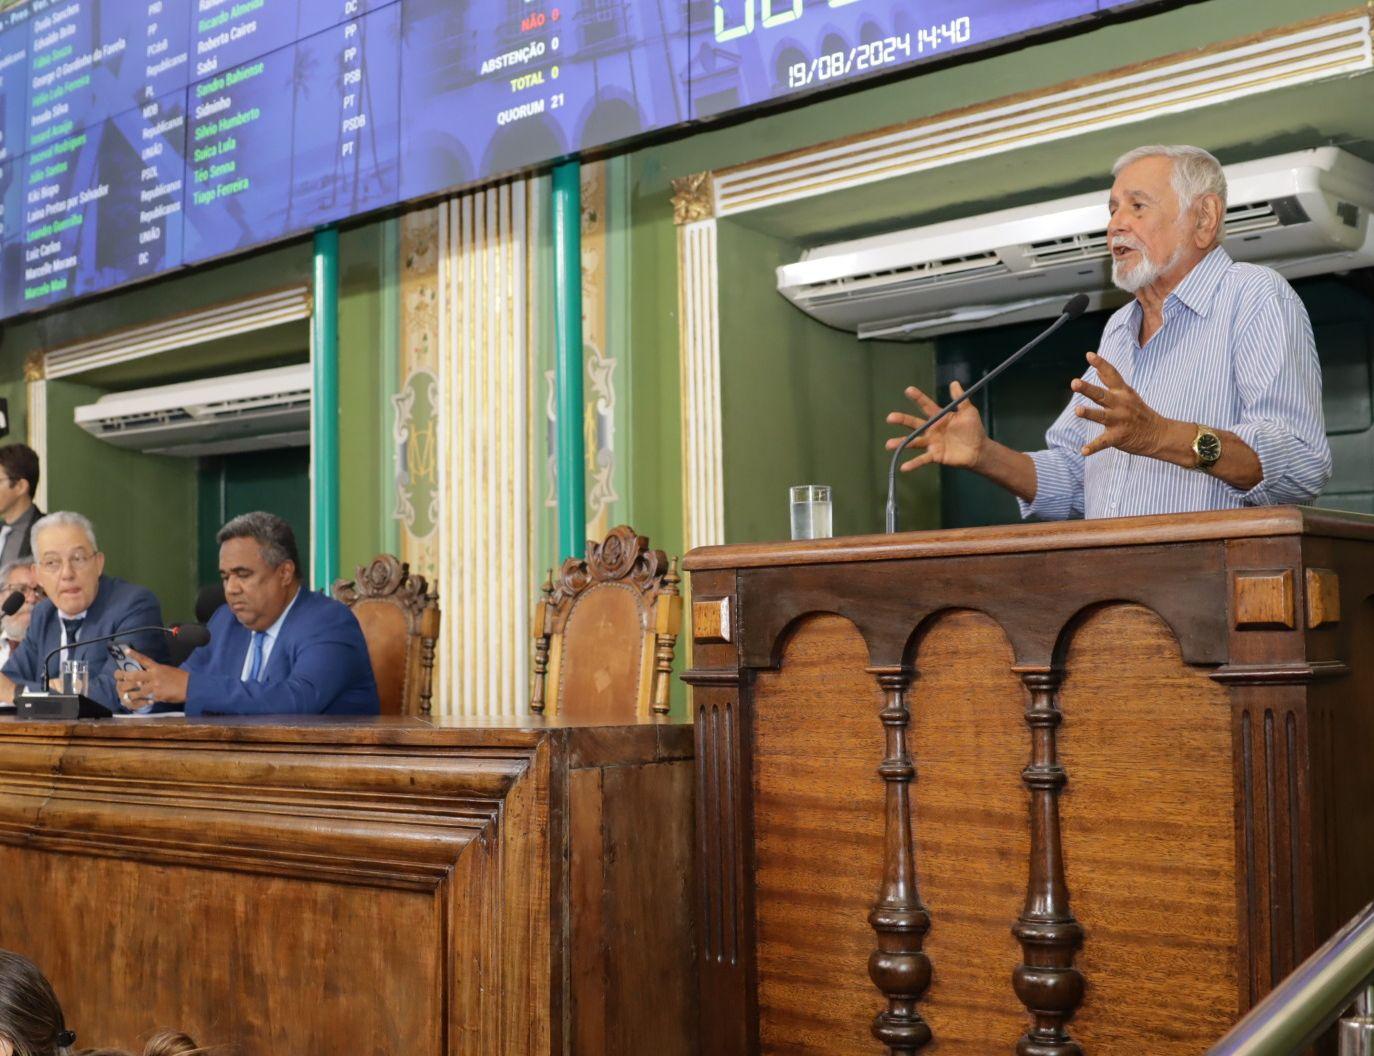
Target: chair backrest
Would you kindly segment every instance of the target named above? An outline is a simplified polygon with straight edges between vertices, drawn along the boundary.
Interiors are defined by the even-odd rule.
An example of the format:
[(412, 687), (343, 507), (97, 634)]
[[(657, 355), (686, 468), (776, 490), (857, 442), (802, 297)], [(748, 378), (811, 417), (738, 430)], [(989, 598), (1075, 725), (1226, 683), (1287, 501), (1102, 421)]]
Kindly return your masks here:
[(681, 619), (679, 576), (663, 551), (650, 549), (647, 539), (625, 525), (614, 528), (600, 544), (589, 541), (587, 558), (566, 560), (555, 582), (552, 571), (535, 608), (534, 625), (535, 648), (531, 711), (578, 721), (633, 721), (668, 712), (672, 660)]
[(333, 586), (333, 596), (351, 608), (362, 629), (378, 687), (382, 715), (430, 715), (434, 661), (440, 618), (437, 593), (431, 592), (424, 576), (410, 574), (409, 565), (388, 554), (382, 554), (357, 569), (355, 581), (337, 580)]

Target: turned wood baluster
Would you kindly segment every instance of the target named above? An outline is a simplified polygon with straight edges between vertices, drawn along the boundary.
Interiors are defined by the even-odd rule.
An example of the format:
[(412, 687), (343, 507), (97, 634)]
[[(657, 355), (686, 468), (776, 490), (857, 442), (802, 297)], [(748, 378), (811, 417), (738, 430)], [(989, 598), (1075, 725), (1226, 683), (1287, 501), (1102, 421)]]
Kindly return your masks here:
[(1057, 699), (1061, 673), (1051, 670), (1021, 670), (1021, 677), (1032, 697), (1026, 716), (1032, 739), (1031, 761), (1021, 775), (1030, 792), (1031, 857), (1027, 897), (1023, 911), (1012, 930), (1023, 949), (1023, 963), (1013, 970), (1014, 990), (1031, 1015), (1031, 1028), (1017, 1043), (1017, 1056), (1081, 1056), (1082, 1050), (1067, 1032), (1067, 1024), (1083, 999), (1084, 979), (1072, 963), (1083, 938), (1083, 930), (1070, 911), (1060, 827), (1059, 798), (1067, 777), (1058, 759), (1057, 730), (1062, 718)]
[(889, 1006), (875, 1017), (871, 1033), (894, 1054), (914, 1053), (931, 1041), (931, 1031), (917, 1010), (917, 1003), (931, 982), (931, 962), (921, 948), (931, 920), (919, 897), (914, 861), (909, 790), (916, 771), (907, 749), (906, 736), (910, 716), (905, 696), (911, 673), (901, 669), (874, 670), (888, 700), (880, 716), (886, 735), (886, 757), (877, 771), (886, 783), (884, 878), (878, 898), (868, 918), (879, 944), (869, 959), (869, 976), (886, 998)]
[(551, 642), (553, 613), (554, 586), (551, 569), (541, 591), (541, 598), (536, 602), (533, 618), (533, 637), (535, 644), (533, 663), (533, 680), (530, 707), (532, 714), (543, 714), (546, 703), (546, 681)]

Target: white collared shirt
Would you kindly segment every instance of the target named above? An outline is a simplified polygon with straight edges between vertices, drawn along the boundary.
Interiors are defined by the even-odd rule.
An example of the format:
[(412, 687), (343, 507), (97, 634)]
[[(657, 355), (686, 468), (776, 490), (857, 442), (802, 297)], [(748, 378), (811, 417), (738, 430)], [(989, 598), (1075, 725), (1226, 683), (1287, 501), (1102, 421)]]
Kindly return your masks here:
[[(296, 593), (274, 623), (264, 633), (261, 666), (259, 670), (259, 682), (266, 670), (267, 664), (280, 630), (288, 614), (298, 599), (303, 589), (303, 585), (298, 585)], [(251, 635), (256, 632), (250, 631), (250, 638), (241, 672), (241, 680), (246, 682), (249, 678), (252, 662), (252, 640)]]

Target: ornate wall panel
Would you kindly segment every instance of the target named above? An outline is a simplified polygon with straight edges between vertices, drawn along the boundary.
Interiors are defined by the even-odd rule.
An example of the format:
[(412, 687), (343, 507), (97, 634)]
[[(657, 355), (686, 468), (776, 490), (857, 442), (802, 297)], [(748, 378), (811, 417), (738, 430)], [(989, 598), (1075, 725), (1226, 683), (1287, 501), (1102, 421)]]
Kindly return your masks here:
[(438, 270), (439, 206), (404, 213), (400, 222), (400, 318), (399, 383), (393, 402), (393, 436), (392, 455), (397, 515), (400, 524), (401, 556), (432, 581), (437, 581), (438, 565), (436, 526), (439, 518), (437, 444), (438, 386)]

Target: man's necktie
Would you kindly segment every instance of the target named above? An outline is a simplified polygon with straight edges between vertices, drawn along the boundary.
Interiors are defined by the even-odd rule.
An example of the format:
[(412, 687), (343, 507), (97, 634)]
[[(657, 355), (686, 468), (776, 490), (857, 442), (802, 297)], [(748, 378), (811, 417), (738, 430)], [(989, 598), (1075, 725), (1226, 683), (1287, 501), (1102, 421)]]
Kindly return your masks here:
[(247, 681), (255, 682), (259, 681), (263, 664), (263, 652), (265, 637), (265, 632), (252, 632), (250, 668)]
[(78, 635), (85, 621), (85, 617), (70, 619), (61, 618), (61, 622), (66, 632), (66, 640), (68, 646), (74, 645), (77, 641)]

